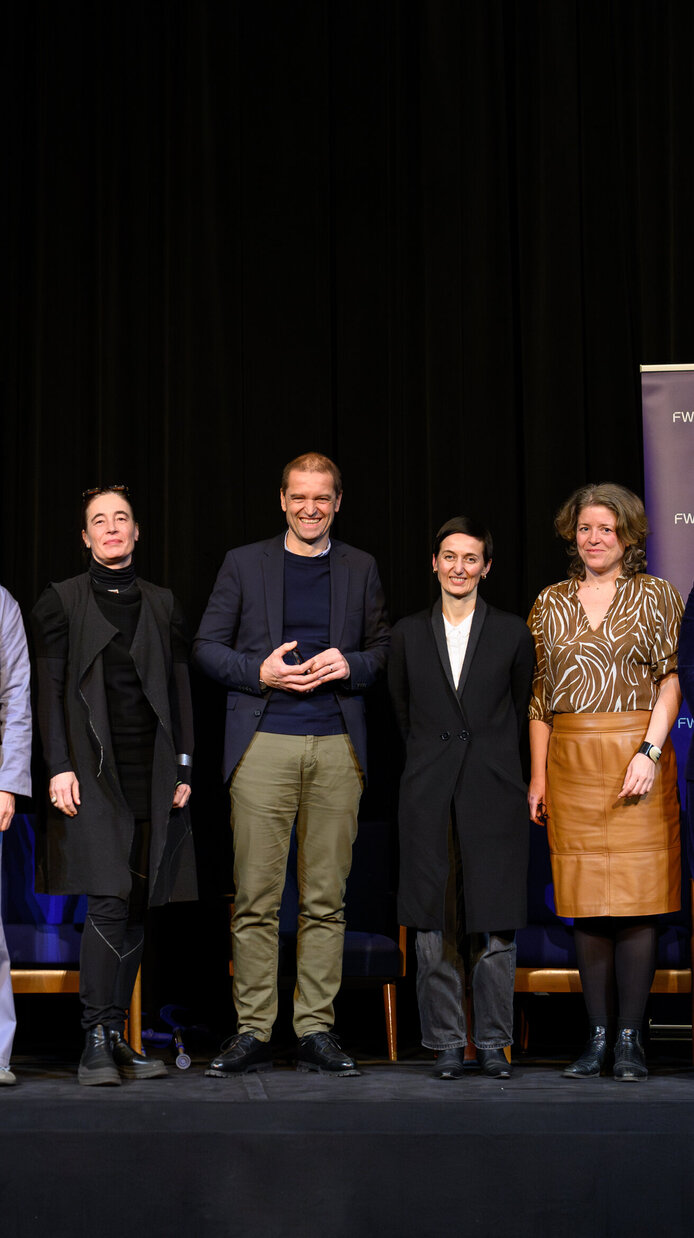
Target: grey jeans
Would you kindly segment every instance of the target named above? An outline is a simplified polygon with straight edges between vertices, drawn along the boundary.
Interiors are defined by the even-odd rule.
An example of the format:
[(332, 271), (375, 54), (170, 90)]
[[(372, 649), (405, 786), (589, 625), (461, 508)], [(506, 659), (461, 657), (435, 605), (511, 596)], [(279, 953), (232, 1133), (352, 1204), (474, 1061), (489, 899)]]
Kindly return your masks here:
[(470, 975), (473, 1009), (473, 1041), (478, 1048), (502, 1048), (512, 1044), (514, 987), (516, 954), (515, 935), (511, 930), (466, 934), (460, 930), (465, 918), (462, 900), (462, 872), (459, 854), (451, 833), (449, 840), (449, 873), (445, 901), (444, 930), (418, 931), (416, 936), (417, 974), (417, 993), (423, 1045), (436, 1051), (465, 1046), (468, 1041), (465, 983), (466, 964)]

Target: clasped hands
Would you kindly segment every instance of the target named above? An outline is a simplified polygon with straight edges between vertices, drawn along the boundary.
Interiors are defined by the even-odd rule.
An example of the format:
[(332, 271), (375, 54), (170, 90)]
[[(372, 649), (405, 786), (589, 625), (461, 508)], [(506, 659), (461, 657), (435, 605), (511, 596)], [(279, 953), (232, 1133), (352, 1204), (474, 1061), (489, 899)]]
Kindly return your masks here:
[(351, 676), (349, 664), (340, 651), (334, 648), (323, 651), (304, 662), (289, 664), (284, 661), (285, 655), (297, 649), (297, 641), (292, 641), (283, 644), (273, 651), (260, 666), (260, 681), (269, 688), (298, 693), (310, 693), (322, 684), (332, 681), (347, 679)]

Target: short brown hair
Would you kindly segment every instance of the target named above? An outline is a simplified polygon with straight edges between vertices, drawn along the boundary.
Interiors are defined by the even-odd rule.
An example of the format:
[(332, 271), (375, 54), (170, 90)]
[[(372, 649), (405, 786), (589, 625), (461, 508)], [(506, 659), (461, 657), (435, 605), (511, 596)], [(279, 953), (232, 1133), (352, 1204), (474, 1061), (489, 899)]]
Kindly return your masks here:
[(297, 457), (284, 466), (281, 481), (281, 493), (286, 493), (290, 474), (293, 470), (309, 472), (328, 473), (332, 476), (336, 494), (339, 496), (342, 492), (342, 479), (340, 471), (334, 462), (323, 454), (315, 452), (308, 452)]
[(589, 506), (605, 506), (616, 516), (616, 534), (625, 547), (621, 570), (627, 577), (646, 570), (645, 542), (650, 530), (642, 501), (636, 494), (625, 487), (614, 483), (590, 484), (578, 488), (566, 501), (558, 511), (554, 521), (556, 532), (566, 543), (570, 561), (569, 566), (569, 577), (580, 579), (585, 578), (585, 566), (577, 550), (576, 533), (580, 511)]

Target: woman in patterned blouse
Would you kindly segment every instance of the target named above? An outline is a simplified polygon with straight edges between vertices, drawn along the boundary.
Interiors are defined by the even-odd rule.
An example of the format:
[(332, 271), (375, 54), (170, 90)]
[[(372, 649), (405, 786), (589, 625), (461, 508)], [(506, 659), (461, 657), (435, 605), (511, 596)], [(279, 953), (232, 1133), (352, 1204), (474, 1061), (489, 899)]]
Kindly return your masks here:
[(582, 486), (562, 506), (554, 523), (570, 554), (569, 579), (542, 590), (528, 618), (536, 649), (536, 667), (530, 711), (531, 777), (528, 799), (532, 820), (547, 824), (558, 915), (574, 917), (575, 945), (591, 1030), (583, 1055), (563, 1072), (572, 1079), (600, 1075), (607, 1057), (608, 1029), (617, 1024), (613, 1077), (632, 1080), (647, 1077), (640, 1029), (655, 966), (657, 935), (655, 916), (679, 909), (681, 885), (676, 764), (669, 733), (678, 714), (681, 698), (676, 671), (679, 628), (683, 606), (678, 592), (667, 582), (646, 574), (645, 541), (649, 529), (641, 499), (620, 485)]

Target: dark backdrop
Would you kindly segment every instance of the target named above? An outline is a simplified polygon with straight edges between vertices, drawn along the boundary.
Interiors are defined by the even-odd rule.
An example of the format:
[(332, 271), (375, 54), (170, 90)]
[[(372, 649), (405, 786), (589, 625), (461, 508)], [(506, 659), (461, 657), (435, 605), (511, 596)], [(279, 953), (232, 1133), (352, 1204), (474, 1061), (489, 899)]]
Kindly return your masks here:
[[(469, 510), (487, 519), (498, 543), (487, 595), (495, 603), (525, 614), (538, 588), (563, 574), (563, 556), (552, 535), (552, 513), (571, 488), (587, 480), (611, 479), (642, 488), (639, 364), (694, 360), (692, 181), (694, 6), (687, 0), (257, 0), (201, 1), (10, 0), (2, 15), (3, 280), (9, 313), (4, 333), (0, 577), (27, 608), (46, 582), (79, 571), (78, 508), (84, 486), (125, 479), (133, 490), (141, 523), (140, 574), (175, 588), (195, 628), (226, 548), (279, 530), (278, 483), (282, 464), (300, 451), (317, 448), (337, 458), (346, 479), (338, 535), (376, 554), (394, 618), (429, 601), (431, 531), (452, 514)], [(221, 736), (219, 699), (199, 682), (198, 805), (211, 795)], [(384, 796), (392, 782), (386, 758), (372, 763)]]
[(339, 534), (376, 553), (395, 617), (427, 600), (431, 530), (452, 513), (472, 509), (487, 517), (498, 540), (491, 599), (520, 612), (563, 565), (550, 528), (554, 508), (574, 485), (594, 477), (641, 486), (639, 363), (693, 360), (692, 202), (694, 7), (686, 0), (474, 0), (458, 3), (373, 0), (251, 0), (227, 3), (19, 0), (3, 10), (2, 134), (8, 323), (5, 339), (0, 576), (26, 606), (46, 581), (77, 569), (76, 500), (85, 485), (126, 478), (137, 497), (142, 529), (139, 570), (176, 588), (196, 624), (225, 548), (277, 530), (280, 466), (294, 453), (314, 446), (338, 458), (347, 486)]

